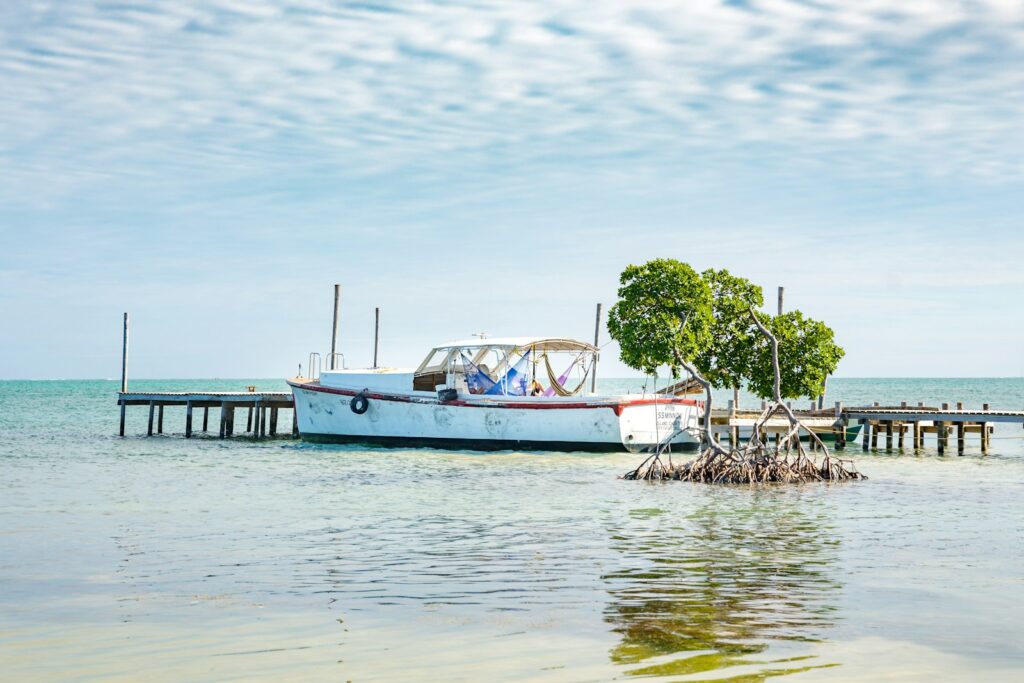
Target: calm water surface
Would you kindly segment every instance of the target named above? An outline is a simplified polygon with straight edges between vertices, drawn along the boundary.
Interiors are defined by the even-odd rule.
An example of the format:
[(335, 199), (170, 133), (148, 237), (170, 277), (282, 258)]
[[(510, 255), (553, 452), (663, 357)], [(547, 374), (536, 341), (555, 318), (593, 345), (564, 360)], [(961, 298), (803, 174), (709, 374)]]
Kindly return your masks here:
[[(852, 484), (757, 488), (627, 482), (615, 478), (638, 462), (636, 456), (538, 453), (490, 454), (317, 446), (288, 441), (182, 439), (184, 409), (167, 409), (165, 437), (117, 437), (113, 382), (0, 382), (0, 667), (5, 681), (151, 680), (509, 681), (706, 680), (1023, 680), (1024, 665), (1024, 429), (1000, 427), (988, 458), (973, 443), (965, 457), (921, 453), (852, 455), (871, 480)], [(830, 401), (951, 401), (1024, 409), (1024, 380), (833, 380)], [(137, 382), (136, 389), (282, 387), (274, 381)], [(144, 433), (146, 410), (129, 410), (129, 432)]]

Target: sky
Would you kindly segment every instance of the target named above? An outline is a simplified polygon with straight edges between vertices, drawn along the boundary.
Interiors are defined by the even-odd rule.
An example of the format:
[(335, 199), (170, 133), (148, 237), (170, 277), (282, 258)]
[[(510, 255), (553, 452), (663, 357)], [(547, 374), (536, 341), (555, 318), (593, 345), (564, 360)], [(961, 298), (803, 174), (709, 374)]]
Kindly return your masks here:
[[(131, 377), (291, 377), (311, 352), (329, 350), (333, 283), (343, 284), (340, 345), (349, 366), (366, 366), (372, 358), (374, 307), (381, 307), (381, 364), (416, 365), (434, 344), (477, 333), (593, 337), (595, 303), (613, 304), (623, 267), (661, 256), (732, 271), (763, 285), (769, 302), (784, 285), (787, 305), (830, 324), (846, 353), (837, 376), (1023, 376), (1024, 354), (1024, 4), (1016, 0), (811, 0), (487, 2), (271, 0), (0, 2), (0, 378), (118, 378), (123, 311), (132, 313)], [(602, 374), (628, 376), (613, 343), (602, 351)]]

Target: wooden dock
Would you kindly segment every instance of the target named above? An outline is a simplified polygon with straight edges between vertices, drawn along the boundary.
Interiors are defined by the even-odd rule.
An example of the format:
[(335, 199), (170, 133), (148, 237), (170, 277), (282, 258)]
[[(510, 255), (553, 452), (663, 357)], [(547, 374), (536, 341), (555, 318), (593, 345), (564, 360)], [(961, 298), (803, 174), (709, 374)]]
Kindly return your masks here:
[[(965, 409), (962, 403), (957, 403), (954, 409), (946, 402), (940, 407), (926, 406), (922, 403), (911, 407), (905, 402), (898, 406), (882, 406), (877, 403), (871, 406), (846, 407), (838, 401), (833, 409), (793, 410), (802, 423), (820, 436), (828, 436), (838, 450), (847, 447), (847, 435), (852, 425), (860, 425), (862, 450), (878, 450), (880, 437), (885, 437), (885, 450), (905, 449), (908, 435), (912, 449), (924, 449), (926, 435), (934, 435), (937, 450), (942, 455), (949, 447), (950, 438), (955, 436), (959, 455), (965, 452), (967, 436), (978, 435), (982, 454), (989, 453), (995, 423), (1024, 424), (1024, 411), (991, 410), (985, 403), (981, 410)], [(738, 442), (740, 429), (750, 430), (759, 416), (760, 411), (736, 410), (731, 403), (727, 409), (713, 411), (712, 430), (722, 438), (734, 443)], [(789, 432), (788, 420), (776, 417), (768, 421), (763, 427), (763, 439)]]
[(185, 438), (193, 437), (193, 414), (195, 409), (202, 408), (202, 419), (201, 432), (208, 432), (210, 408), (219, 409), (218, 437), (227, 439), (235, 434), (235, 411), (241, 409), (248, 411), (245, 432), (255, 439), (278, 436), (278, 425), (279, 411), (283, 409), (292, 410), (291, 436), (299, 436), (292, 395), (288, 392), (120, 392), (117, 397), (120, 408), (120, 436), (124, 436), (127, 406), (149, 406), (147, 435), (163, 434), (165, 408), (169, 406), (184, 407), (185, 427)]

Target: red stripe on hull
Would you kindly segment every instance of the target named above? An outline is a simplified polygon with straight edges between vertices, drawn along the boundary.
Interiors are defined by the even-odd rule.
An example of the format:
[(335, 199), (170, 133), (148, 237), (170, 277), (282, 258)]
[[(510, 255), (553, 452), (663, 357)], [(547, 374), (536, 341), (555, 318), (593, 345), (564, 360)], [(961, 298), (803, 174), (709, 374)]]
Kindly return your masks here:
[[(621, 416), (623, 410), (627, 407), (646, 405), (684, 405), (700, 407), (704, 404), (696, 400), (677, 398), (638, 399), (613, 403), (598, 404), (582, 402), (565, 403), (557, 402), (524, 402), (486, 403), (473, 401), (457, 400), (446, 402), (442, 405), (462, 407), (487, 408), (508, 408), (533, 410), (556, 409), (589, 409), (608, 408), (613, 410), (617, 416)], [(409, 403), (414, 402), (413, 397), (407, 395), (387, 394), (309, 384), (296, 384), (288, 381), (289, 386), (300, 389), (305, 389), (316, 392), (348, 396), (364, 395), (369, 399)], [(416, 397), (415, 402), (430, 403), (441, 403), (436, 400)]]

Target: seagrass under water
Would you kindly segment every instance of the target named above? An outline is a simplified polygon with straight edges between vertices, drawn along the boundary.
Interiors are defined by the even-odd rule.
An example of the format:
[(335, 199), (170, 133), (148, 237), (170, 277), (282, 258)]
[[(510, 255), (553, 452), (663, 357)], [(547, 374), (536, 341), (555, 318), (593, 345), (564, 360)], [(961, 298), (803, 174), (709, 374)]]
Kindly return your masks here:
[[(971, 442), (967, 455), (845, 453), (870, 480), (848, 484), (757, 487), (623, 481), (617, 477), (639, 463), (638, 456), (539, 453), (495, 454), (315, 446), (290, 441), (180, 439), (184, 418), (168, 408), (164, 427), (175, 436), (117, 438), (113, 382), (0, 382), (0, 669), (7, 680), (479, 680), (598, 681), (648, 676), (670, 680), (758, 680), (778, 676), (795, 680), (876, 680), (887, 674), (907, 680), (1019, 680), (1024, 674), (1020, 604), (1024, 604), (1024, 429), (999, 426), (988, 458)], [(999, 408), (1024, 408), (1023, 380), (832, 380), (829, 400), (990, 403)], [(236, 382), (137, 382), (136, 389), (277, 389), (281, 383), (240, 379)], [(129, 414), (129, 434), (145, 432), (145, 411)]]

